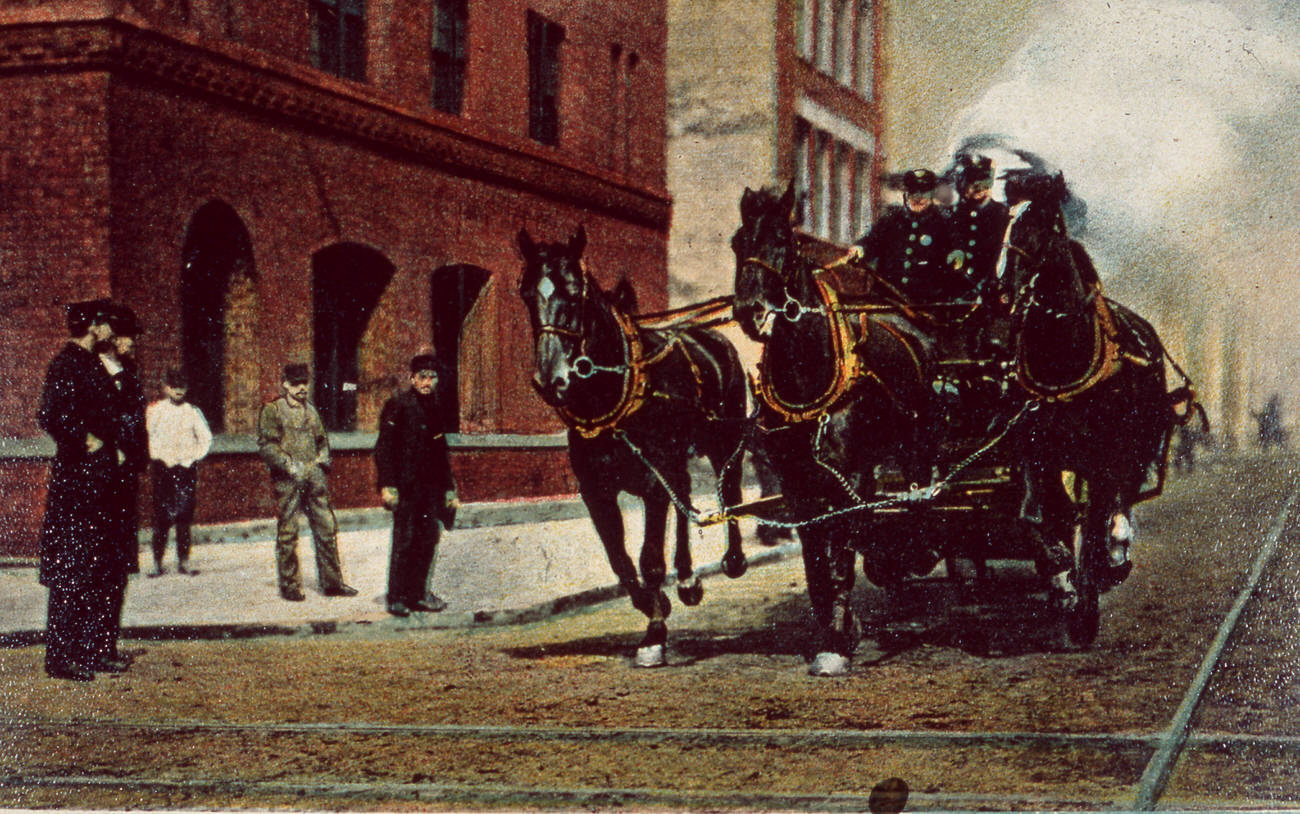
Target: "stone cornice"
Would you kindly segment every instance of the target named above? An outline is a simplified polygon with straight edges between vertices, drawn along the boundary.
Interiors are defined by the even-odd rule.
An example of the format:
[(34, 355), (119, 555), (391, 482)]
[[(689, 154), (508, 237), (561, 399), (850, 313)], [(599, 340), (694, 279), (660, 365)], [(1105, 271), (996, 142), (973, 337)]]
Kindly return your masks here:
[(397, 150), (414, 160), (457, 174), (556, 199), (664, 231), (668, 229), (670, 204), (666, 193), (632, 185), (617, 176), (570, 161), (524, 139), (484, 130), (432, 111), (411, 111), (367, 88), (323, 75), (313, 69), (234, 45), (183, 40), (112, 19), (0, 25), (0, 74), (93, 71), (163, 83), (318, 132), (332, 132), (377, 148)]

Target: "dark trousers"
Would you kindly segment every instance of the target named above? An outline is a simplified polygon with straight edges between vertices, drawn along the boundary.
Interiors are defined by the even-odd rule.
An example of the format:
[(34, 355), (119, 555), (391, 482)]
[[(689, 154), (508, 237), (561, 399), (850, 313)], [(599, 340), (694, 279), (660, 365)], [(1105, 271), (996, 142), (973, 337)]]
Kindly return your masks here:
[(92, 663), (93, 592), (86, 590), (86, 586), (65, 582), (50, 584), (48, 593), (45, 664), (47, 670), (57, 669), (73, 665), (85, 667)]
[(193, 467), (180, 466), (168, 467), (155, 460), (152, 465), (153, 499), (153, 523), (152, 550), (155, 563), (161, 564), (164, 557), (169, 531), (174, 526), (176, 531), (177, 557), (182, 565), (188, 561), (191, 549), (191, 527), (196, 505), (197, 470)]
[(90, 668), (103, 659), (117, 657), (117, 643), (127, 582), (127, 576), (123, 575), (104, 581), (84, 580), (57, 584), (50, 587), (47, 617), (45, 665), (48, 670), (73, 665)]
[(99, 660), (118, 657), (117, 643), (120, 635), (122, 614), (128, 578), (123, 575), (106, 582), (92, 591), (93, 603), (92, 617), (90, 626), (89, 643), (91, 654), (91, 664)]
[(388, 577), (387, 601), (412, 604), (424, 598), (440, 534), (439, 521), (434, 506), (404, 508), (400, 503), (393, 515), (392, 541)]

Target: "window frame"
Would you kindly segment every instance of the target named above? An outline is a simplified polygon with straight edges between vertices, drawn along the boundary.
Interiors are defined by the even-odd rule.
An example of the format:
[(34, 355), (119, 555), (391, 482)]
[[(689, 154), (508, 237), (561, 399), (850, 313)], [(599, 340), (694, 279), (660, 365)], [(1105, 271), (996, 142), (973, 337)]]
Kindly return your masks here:
[[(308, 0), (309, 36), (309, 58), (314, 67), (345, 79), (362, 82), (366, 81), (367, 63), (366, 39), (367, 35), (366, 0)], [(326, 25), (327, 18), (332, 18), (333, 25)]]
[(432, 7), (432, 22), (430, 40), (431, 85), (430, 102), (434, 109), (455, 115), (462, 115), (464, 103), (464, 88), (467, 64), (468, 16), (468, 0), (434, 0)]
[(555, 146), (560, 143), (560, 105), (562, 60), (561, 47), (566, 37), (565, 27), (530, 9), (527, 13), (528, 95), (528, 136), (539, 143)]

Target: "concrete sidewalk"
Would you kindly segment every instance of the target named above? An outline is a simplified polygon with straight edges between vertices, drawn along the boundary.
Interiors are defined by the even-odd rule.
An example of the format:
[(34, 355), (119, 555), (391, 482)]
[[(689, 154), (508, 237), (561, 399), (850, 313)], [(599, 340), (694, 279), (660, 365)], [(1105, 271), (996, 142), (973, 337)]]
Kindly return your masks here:
[[(176, 574), (174, 544), (169, 544), (165, 575), (154, 578), (142, 573), (131, 577), (123, 618), (124, 638), (217, 638), (333, 632), (356, 625), (376, 632), (525, 622), (620, 595), (603, 549), (580, 501), (472, 504), (463, 508), (457, 522), (478, 527), (455, 529), (441, 539), (432, 590), (449, 603), (446, 612), (414, 615), (401, 620), (386, 613), (384, 603), (390, 541), (386, 514), (376, 511), (340, 517), (339, 549), (345, 580), (360, 591), (356, 598), (323, 597), (316, 584), (312, 541), (304, 523), (298, 544), (307, 601), (289, 602), (279, 598), (275, 572), (271, 521), (202, 529), (190, 559), (198, 575)], [(38, 583), (34, 566), (0, 567), (0, 644), (20, 645), (39, 641), (45, 625), (47, 591)], [(717, 526), (690, 532), (696, 571), (702, 575), (717, 573), (725, 544), (725, 528)], [(745, 549), (752, 563), (791, 555), (798, 546), (762, 547), (754, 537), (755, 523), (744, 521)], [(641, 502), (629, 499), (624, 501), (629, 552), (635, 561), (641, 546)], [(696, 495), (695, 507), (707, 512), (717, 505), (710, 495)], [(672, 523), (668, 525), (667, 562), (672, 572)], [(147, 546), (142, 546), (141, 560), (147, 570), (152, 565)]]

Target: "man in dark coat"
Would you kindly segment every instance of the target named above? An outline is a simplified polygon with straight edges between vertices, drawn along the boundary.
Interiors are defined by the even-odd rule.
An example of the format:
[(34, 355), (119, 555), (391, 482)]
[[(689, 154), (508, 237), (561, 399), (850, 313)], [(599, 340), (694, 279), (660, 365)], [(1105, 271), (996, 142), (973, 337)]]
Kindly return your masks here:
[(112, 378), (114, 386), (113, 401), (117, 430), (116, 444), (121, 453), (118, 473), (110, 497), (116, 555), (108, 582), (104, 587), (107, 596), (99, 605), (105, 614), (97, 623), (96, 636), (97, 661), (105, 671), (118, 672), (125, 670), (131, 660), (118, 652), (117, 645), (129, 574), (138, 573), (138, 496), (140, 475), (148, 463), (148, 442), (145, 424), (145, 400), (135, 361), (135, 340), (141, 331), (135, 313), (126, 306), (114, 303), (108, 319), (114, 336), (98, 348), (101, 362)]
[(955, 245), (951, 223), (941, 207), (935, 205), (934, 194), (939, 180), (931, 170), (917, 169), (904, 174), (901, 180), (905, 205), (888, 210), (855, 245), (848, 258), (864, 260), (886, 282), (895, 288), (907, 301), (918, 304), (950, 301), (971, 295), (970, 285), (959, 270), (965, 254)]
[(436, 391), (441, 366), (432, 354), (416, 355), (410, 362), (410, 389), (390, 398), (382, 409), (375, 455), (378, 483), (383, 505), (394, 514), (387, 594), (387, 609), (392, 615), (406, 617), (412, 610), (438, 612), (447, 607), (444, 601), (426, 589), (432, 575), (441, 523), (450, 528), (458, 502)]
[(980, 335), (974, 339), (976, 347), (995, 355), (1005, 355), (1008, 342), (1010, 293), (996, 272), (1010, 219), (1007, 205), (993, 199), (994, 166), (991, 157), (961, 154), (956, 161), (954, 179), (960, 198), (953, 211), (951, 218), (958, 247), (964, 254), (966, 273), (982, 301), (981, 318), (971, 322)]
[(67, 318), (70, 342), (50, 361), (37, 414), (40, 427), (52, 436), (57, 448), (52, 464), (40, 545), (39, 581), (49, 589), (45, 662), (46, 673), (55, 678), (83, 681), (94, 679), (94, 670), (103, 667), (94, 646), (95, 620), (102, 618), (102, 603), (108, 598), (104, 589), (117, 567), (110, 496), (119, 471), (118, 426), (113, 405), (115, 386), (93, 349), (96, 343), (111, 338), (110, 303), (103, 299), (68, 305)]
[(987, 303), (998, 296), (999, 286), (996, 271), (1010, 216), (1006, 205), (992, 198), (994, 168), (992, 160), (987, 156), (975, 157), (963, 154), (958, 157), (955, 173), (956, 186), (960, 196), (951, 217), (958, 248), (964, 253), (966, 273)]

